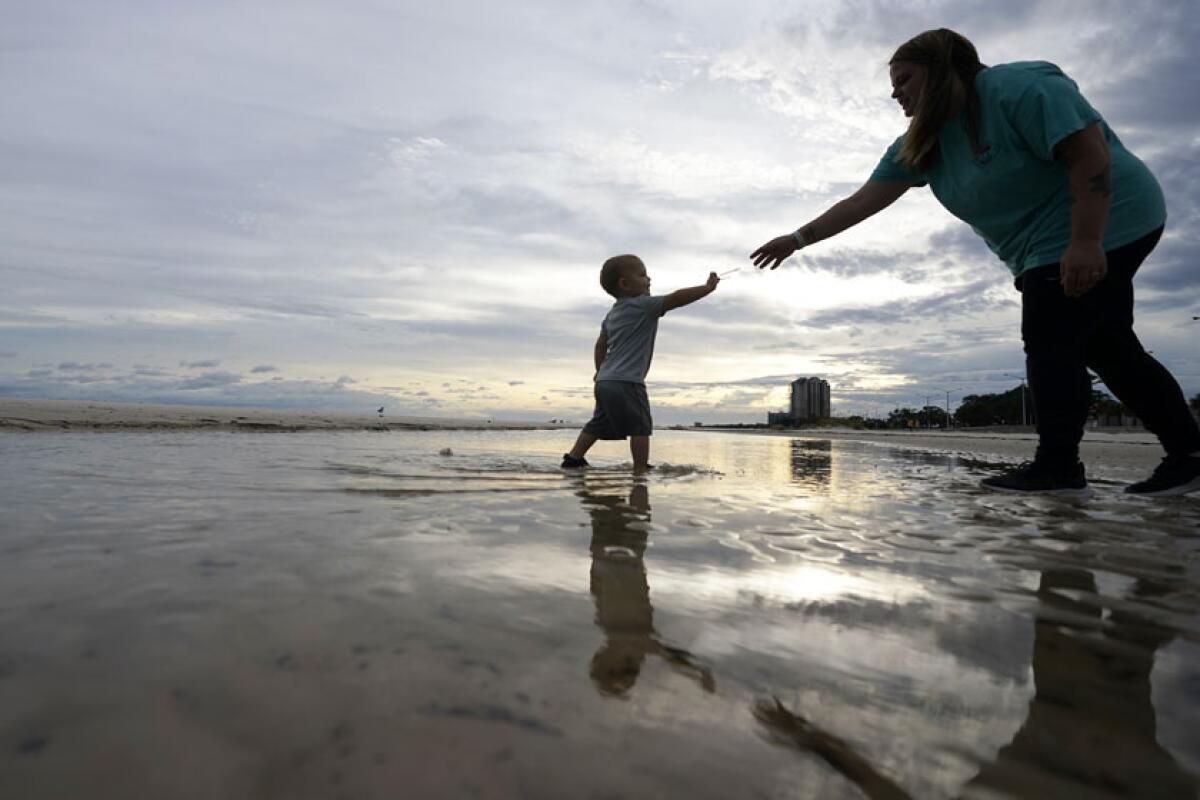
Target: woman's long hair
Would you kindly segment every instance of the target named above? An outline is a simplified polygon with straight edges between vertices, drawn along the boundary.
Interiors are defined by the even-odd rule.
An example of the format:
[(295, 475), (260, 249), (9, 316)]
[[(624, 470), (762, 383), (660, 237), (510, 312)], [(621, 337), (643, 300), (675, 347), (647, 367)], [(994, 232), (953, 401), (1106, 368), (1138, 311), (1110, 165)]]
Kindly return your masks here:
[(966, 92), (966, 118), (971, 145), (975, 151), (979, 151), (979, 100), (974, 84), (975, 75), (984, 68), (972, 43), (961, 35), (949, 29), (941, 28), (920, 33), (900, 46), (890, 60), (889, 65), (899, 61), (910, 62), (925, 67), (927, 74), (918, 104), (903, 140), (898, 160), (909, 168), (922, 172), (930, 167), (936, 154), (937, 133), (949, 118), (954, 106), (954, 79), (958, 78)]

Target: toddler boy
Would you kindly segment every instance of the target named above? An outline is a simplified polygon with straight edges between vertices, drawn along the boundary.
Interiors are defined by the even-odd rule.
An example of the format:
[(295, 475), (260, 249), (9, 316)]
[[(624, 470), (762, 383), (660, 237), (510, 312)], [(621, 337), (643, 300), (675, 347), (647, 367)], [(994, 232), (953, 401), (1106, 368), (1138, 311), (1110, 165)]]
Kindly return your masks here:
[(634, 472), (643, 472), (648, 468), (649, 438), (652, 432), (652, 421), (644, 380), (651, 362), (659, 318), (668, 311), (693, 303), (711, 293), (720, 281), (715, 271), (710, 274), (705, 284), (678, 290), (666, 295), (654, 296), (650, 295), (650, 280), (643, 262), (635, 255), (620, 255), (608, 259), (603, 265), (600, 276), (601, 286), (617, 300), (604, 319), (594, 350), (596, 373), (594, 380), (595, 409), (592, 418), (583, 428), (570, 452), (563, 455), (562, 468), (588, 467), (584, 455), (598, 439), (611, 440), (629, 439)]

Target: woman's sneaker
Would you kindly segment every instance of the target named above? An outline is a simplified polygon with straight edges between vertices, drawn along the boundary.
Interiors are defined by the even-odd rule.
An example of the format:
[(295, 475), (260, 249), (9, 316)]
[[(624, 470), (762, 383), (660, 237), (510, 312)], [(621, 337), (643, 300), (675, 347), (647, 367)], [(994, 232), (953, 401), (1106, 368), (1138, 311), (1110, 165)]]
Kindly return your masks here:
[(563, 455), (561, 466), (561, 468), (570, 469), (585, 468), (589, 467), (588, 461), (581, 457), (574, 457), (568, 453)]
[(1020, 493), (1040, 493), (1067, 496), (1086, 496), (1089, 492), (1084, 467), (1078, 460), (1071, 466), (1052, 466), (1036, 460), (1032, 462), (1026, 462), (1004, 474), (983, 479), (980, 484), (987, 489)]
[(1148, 496), (1167, 496), (1182, 495), (1200, 489), (1200, 455), (1166, 455), (1148, 479), (1130, 485), (1124, 489), (1126, 493)]

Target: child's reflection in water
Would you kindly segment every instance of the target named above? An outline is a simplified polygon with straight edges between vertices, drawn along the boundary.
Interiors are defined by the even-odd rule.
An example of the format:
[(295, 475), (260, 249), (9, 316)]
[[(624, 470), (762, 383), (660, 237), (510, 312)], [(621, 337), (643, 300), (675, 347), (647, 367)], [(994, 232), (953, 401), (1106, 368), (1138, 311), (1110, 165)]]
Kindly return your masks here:
[[(1194, 798), (1199, 785), (1158, 742), (1150, 679), (1156, 652), (1175, 638), (1176, 632), (1136, 613), (1134, 603), (1113, 604), (1106, 626), (1096, 627), (1103, 610), (1095, 604), (1074, 600), (1069, 593), (1081, 591), (1096, 598), (1095, 577), (1082, 569), (1051, 569), (1042, 572), (1032, 658), (1035, 690), (1025, 722), (1007, 745), (962, 788), (962, 797), (1071, 797)], [(758, 701), (753, 713), (777, 741), (820, 756), (860, 788), (868, 798), (906, 798), (911, 796), (841, 737), (816, 726), (773, 699)], [(1130, 599), (1150, 604), (1172, 593), (1169, 585), (1141, 579), (1136, 582)]]
[(644, 561), (650, 510), (647, 484), (639, 482), (631, 487), (627, 503), (623, 496), (593, 493), (586, 484), (579, 493), (592, 519), (590, 590), (596, 606), (595, 622), (604, 632), (605, 640), (592, 659), (590, 669), (591, 678), (600, 692), (610, 696), (625, 696), (636, 682), (647, 655), (659, 656), (675, 670), (696, 680), (706, 692), (716, 690), (711, 670), (701, 664), (687, 651), (664, 643), (655, 630)]

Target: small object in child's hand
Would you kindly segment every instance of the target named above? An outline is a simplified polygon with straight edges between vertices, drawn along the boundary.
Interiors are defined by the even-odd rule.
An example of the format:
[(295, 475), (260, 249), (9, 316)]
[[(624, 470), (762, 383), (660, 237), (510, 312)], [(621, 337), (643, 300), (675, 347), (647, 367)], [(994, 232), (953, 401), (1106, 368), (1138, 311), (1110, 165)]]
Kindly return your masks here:
[(737, 267), (718, 274), (718, 278), (723, 278), (734, 273), (739, 271), (742, 267)]

